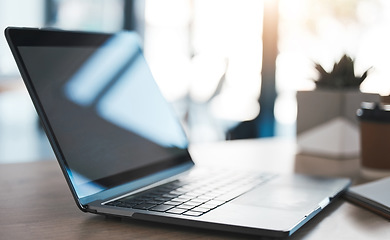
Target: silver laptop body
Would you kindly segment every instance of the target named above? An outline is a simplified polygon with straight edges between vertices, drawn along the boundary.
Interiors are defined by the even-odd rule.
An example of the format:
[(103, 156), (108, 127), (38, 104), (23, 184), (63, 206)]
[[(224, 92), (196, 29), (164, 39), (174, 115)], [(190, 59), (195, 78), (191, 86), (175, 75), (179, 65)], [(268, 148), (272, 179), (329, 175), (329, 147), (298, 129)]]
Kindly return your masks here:
[(348, 179), (319, 178), (295, 175), (286, 176), (260, 173), (243, 173), (232, 170), (205, 170), (196, 168), (188, 151), (188, 141), (179, 121), (160, 92), (144, 59), (137, 34), (130, 32), (121, 32), (112, 34), (9, 27), (4, 32), (23, 79), (78, 207), (85, 212), (138, 219), (171, 224), (266, 236), (281, 237), (290, 236), (344, 191), (351, 184)]

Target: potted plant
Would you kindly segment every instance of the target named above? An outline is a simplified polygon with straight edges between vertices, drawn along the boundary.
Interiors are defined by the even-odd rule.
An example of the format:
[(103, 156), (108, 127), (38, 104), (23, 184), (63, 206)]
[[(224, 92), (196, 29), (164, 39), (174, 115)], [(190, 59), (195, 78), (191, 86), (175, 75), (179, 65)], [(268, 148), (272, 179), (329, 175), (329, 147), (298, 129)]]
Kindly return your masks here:
[(359, 90), (361, 84), (366, 78), (368, 73), (368, 69), (359, 77), (355, 76), (354, 63), (352, 58), (345, 54), (339, 61), (335, 63), (331, 72), (326, 72), (323, 67), (319, 64), (315, 62), (315, 69), (319, 72), (319, 77), (314, 80), (317, 88), (322, 89), (343, 89), (341, 90), (350, 89)]
[(359, 141), (360, 141), (358, 122), (356, 115), (356, 110), (360, 107), (361, 103), (366, 101), (373, 102), (379, 101), (380, 97), (378, 94), (364, 93), (360, 91), (360, 85), (367, 77), (369, 70), (365, 71), (361, 76), (355, 76), (354, 65), (354, 60), (347, 55), (343, 55), (339, 61), (334, 64), (333, 69), (328, 73), (320, 64), (316, 63), (315, 68), (319, 74), (318, 78), (314, 80), (316, 87), (313, 91), (297, 91), (297, 140), (301, 153), (331, 158), (344, 159), (357, 158), (360, 153)]

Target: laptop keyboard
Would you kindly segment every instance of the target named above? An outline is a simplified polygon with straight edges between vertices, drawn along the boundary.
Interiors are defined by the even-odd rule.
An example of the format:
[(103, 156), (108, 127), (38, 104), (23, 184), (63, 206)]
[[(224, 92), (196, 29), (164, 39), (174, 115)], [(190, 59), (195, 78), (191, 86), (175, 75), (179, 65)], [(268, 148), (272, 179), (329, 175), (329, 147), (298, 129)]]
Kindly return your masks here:
[(182, 179), (176, 180), (145, 191), (104, 204), (111, 206), (152, 211), (191, 216), (200, 216), (226, 203), (272, 178), (275, 175), (269, 174), (236, 174), (233, 172), (225, 172), (221, 174), (217, 174), (212, 172), (190, 175)]

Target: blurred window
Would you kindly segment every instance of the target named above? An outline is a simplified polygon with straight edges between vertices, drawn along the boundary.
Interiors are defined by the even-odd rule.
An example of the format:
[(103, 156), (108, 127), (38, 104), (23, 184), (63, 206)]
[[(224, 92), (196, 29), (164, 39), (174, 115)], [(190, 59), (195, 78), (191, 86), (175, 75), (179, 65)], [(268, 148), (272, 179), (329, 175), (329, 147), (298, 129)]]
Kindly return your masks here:
[(253, 0), (240, 1), (239, 0), (145, 0), (145, 53), (154, 74), (165, 96), (171, 101), (184, 105), (182, 113), (191, 131), (190, 137), (192, 141), (199, 141), (222, 140), (226, 138), (226, 131), (235, 126), (240, 122), (254, 119), (259, 113), (258, 99), (260, 92), (262, 56), (262, 45), (263, 1)]
[[(390, 83), (387, 79), (387, 57), (390, 53), (389, 37), (390, 11), (390, 2), (385, 0), (352, 0), (340, 1), (318, 0), (123, 0), (1, 0), (0, 5), (0, 27), (14, 26), (40, 27), (45, 26), (76, 30), (115, 32), (122, 29), (137, 29), (144, 41), (145, 54), (153, 73), (165, 96), (174, 103), (193, 130), (193, 139), (204, 140), (222, 139), (227, 130), (233, 128), (238, 122), (252, 120), (258, 115), (260, 107), (257, 101), (260, 93), (261, 81), (263, 22), (264, 4), (270, 1), (279, 1), (279, 35), (275, 42), (278, 46), (279, 53), (276, 63), (276, 79), (277, 97), (275, 105), (275, 115), (281, 130), (278, 135), (294, 135), (296, 112), (295, 94), (297, 90), (313, 89), (314, 85), (311, 79), (316, 77), (313, 65), (314, 61), (320, 63), (329, 71), (332, 66), (345, 52), (356, 59), (356, 74), (360, 74), (372, 66), (370, 74), (362, 86), (362, 91), (390, 94)], [(0, 38), (0, 76), (19, 74), (4, 38)], [(138, 20), (137, 24), (127, 24), (130, 18)]]

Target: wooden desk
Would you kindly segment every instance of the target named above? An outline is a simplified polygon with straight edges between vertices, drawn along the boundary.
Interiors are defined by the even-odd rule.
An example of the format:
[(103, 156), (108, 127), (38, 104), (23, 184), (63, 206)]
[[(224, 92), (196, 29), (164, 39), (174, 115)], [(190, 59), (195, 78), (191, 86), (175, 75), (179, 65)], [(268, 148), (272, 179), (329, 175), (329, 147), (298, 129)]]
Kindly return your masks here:
[[(0, 239), (4, 240), (25, 239), (260, 239), (252, 236), (220, 232), (131, 220), (123, 220), (82, 213), (76, 206), (56, 161), (43, 161), (39, 162), (0, 165)], [(246, 162), (252, 168), (268, 170), (285, 173), (294, 171), (294, 163), (295, 145), (293, 140), (269, 139), (265, 140), (248, 140), (193, 146), (191, 150), (196, 161), (203, 165), (210, 165), (221, 164), (238, 168), (247, 168)], [(390, 225), (388, 221), (365, 210), (357, 207), (341, 199), (326, 209), (295, 234), (291, 239), (390, 239)]]

